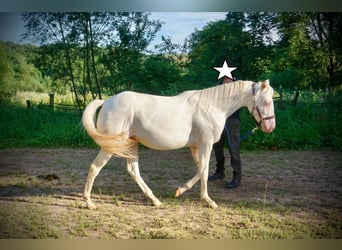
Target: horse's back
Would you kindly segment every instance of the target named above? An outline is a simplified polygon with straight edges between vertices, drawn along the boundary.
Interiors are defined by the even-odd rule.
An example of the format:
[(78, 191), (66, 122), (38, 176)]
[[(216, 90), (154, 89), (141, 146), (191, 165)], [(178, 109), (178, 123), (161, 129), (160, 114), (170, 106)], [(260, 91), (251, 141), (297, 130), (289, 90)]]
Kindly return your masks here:
[(183, 94), (176, 96), (169, 97), (144, 94), (129, 91), (125, 91), (106, 100), (99, 114), (97, 125), (104, 133), (119, 133), (123, 131), (128, 131), (130, 136), (136, 138), (142, 143), (149, 147), (160, 149), (175, 148), (185, 146), (188, 142), (191, 131), (193, 111), (192, 105), (189, 105), (187, 96)]

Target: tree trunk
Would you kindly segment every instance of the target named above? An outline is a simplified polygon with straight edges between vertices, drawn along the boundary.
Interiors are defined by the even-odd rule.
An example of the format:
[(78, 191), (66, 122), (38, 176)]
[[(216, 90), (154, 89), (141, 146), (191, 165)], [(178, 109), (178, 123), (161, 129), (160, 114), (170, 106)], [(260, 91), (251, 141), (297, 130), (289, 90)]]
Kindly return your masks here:
[(296, 107), (298, 102), (299, 94), (299, 89), (296, 88), (296, 91), (294, 99), (291, 101), (292, 105), (294, 105)]
[(63, 26), (60, 19), (58, 22), (60, 27), (62, 38), (65, 50), (66, 58), (69, 71), (69, 75), (73, 90), (75, 95), (77, 107), (80, 114), (81, 116), (82, 114), (82, 110), (79, 98), (77, 92), (76, 86), (74, 78), (73, 70), (68, 45), (65, 38), (63, 27)]
[(91, 18), (89, 18), (89, 25), (90, 41), (91, 57), (92, 61), (92, 65), (94, 77), (97, 90), (97, 93), (99, 97), (99, 99), (102, 99), (102, 97), (99, 83), (97, 75), (96, 67), (95, 63), (94, 46), (93, 33), (92, 29)]
[(89, 89), (91, 93), (93, 99), (96, 99), (96, 95), (93, 90), (93, 87), (91, 81), (90, 71), (89, 55), (90, 57), (89, 48), (89, 31), (88, 26), (90, 22), (90, 14), (87, 13), (85, 19), (85, 40), (85, 44), (86, 44), (85, 48), (86, 52), (85, 56), (86, 64), (86, 76), (87, 84), (89, 85)]

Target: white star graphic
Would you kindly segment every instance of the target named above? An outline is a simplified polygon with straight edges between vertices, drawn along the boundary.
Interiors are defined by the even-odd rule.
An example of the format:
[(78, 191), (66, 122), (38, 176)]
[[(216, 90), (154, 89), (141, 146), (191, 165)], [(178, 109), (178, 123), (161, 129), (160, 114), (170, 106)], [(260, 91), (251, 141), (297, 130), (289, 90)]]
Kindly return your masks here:
[(219, 75), (218, 78), (219, 79), (223, 77), (226, 76), (233, 80), (233, 78), (231, 72), (235, 70), (236, 69), (238, 68), (236, 67), (229, 67), (226, 61), (225, 60), (222, 67), (215, 67), (213, 68), (221, 73)]

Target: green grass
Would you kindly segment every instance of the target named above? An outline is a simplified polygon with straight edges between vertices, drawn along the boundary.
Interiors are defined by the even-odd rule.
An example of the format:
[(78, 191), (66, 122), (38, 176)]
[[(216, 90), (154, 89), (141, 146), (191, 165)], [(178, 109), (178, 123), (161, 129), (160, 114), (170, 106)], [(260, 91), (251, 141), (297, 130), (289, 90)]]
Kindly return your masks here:
[(81, 122), (81, 118), (78, 113), (74, 112), (53, 111), (48, 108), (43, 108), (35, 107), (29, 110), (23, 107), (14, 105), (2, 105), (0, 108), (0, 148), (31, 146), (39, 147), (60, 146), (94, 146), (94, 144), (83, 128)]

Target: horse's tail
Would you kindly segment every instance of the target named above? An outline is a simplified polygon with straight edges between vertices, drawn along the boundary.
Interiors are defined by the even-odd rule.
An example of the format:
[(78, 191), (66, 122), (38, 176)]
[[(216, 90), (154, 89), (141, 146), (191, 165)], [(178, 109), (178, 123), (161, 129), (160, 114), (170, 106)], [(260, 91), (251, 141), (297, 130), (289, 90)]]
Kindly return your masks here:
[(123, 132), (117, 135), (102, 134), (97, 130), (95, 126), (96, 112), (99, 107), (103, 105), (104, 101), (102, 100), (93, 100), (86, 108), (83, 113), (82, 122), (85, 129), (89, 135), (102, 149), (117, 156), (127, 158), (131, 158), (135, 157), (133, 150), (136, 145), (136, 141), (132, 139), (128, 138), (127, 133)]

